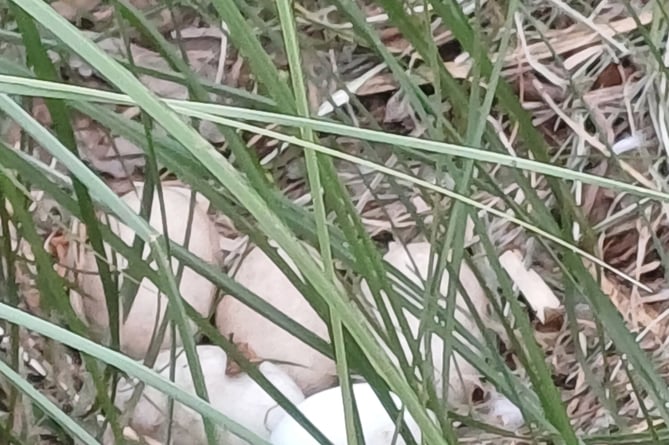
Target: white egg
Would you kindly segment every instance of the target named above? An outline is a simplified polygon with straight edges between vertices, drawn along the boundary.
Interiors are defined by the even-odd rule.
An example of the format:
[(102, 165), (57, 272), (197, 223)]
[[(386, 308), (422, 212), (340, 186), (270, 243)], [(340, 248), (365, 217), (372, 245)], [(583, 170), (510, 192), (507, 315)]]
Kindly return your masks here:
[(519, 408), (503, 395), (497, 393), (492, 396), (490, 401), (488, 402), (489, 412), (485, 421), (492, 424), (493, 423), (510, 430), (515, 430), (521, 427), (524, 423), (523, 415)]
[[(391, 242), (384, 259), (404, 274), (415, 284), (423, 289), (423, 283), (427, 278), (430, 259), (430, 244), (426, 242), (419, 242), (409, 243), (404, 246), (397, 242)], [(454, 353), (451, 357), (449, 376), (449, 401), (462, 403), (467, 401), (470, 393), (474, 386), (479, 380), (479, 374), (477, 370), (460, 356)], [(478, 310), (479, 314), (483, 315), (487, 304), (487, 300), (484, 291), (472, 271), (466, 264), (462, 262), (460, 270), (460, 279), (462, 284), (473, 304)], [(435, 383), (437, 391), (441, 392), (443, 381), (443, 340), (439, 335), (433, 334), (431, 338), (431, 344)], [(458, 292), (456, 300), (456, 308), (455, 317), (471, 334), (480, 339), (481, 333), (466, 307), (463, 297)], [(414, 339), (417, 337), (420, 320), (406, 309), (404, 313)], [(445, 296), (448, 290), (449, 278), (446, 270), (440, 284), (440, 292)], [(374, 301), (367, 283), (363, 282), (361, 286), (363, 294), (370, 301)], [(411, 360), (411, 351), (405, 338), (400, 338), (406, 356)], [(395, 286), (398, 293), (406, 295), (401, 286)], [(425, 354), (424, 342), (421, 340), (421, 356)], [(445, 307), (444, 297), (439, 301), (440, 307)], [(398, 327), (398, 322), (391, 310), (391, 316)], [(464, 339), (460, 339), (469, 345)]]
[[(183, 246), (190, 227), (189, 241), (187, 247), (192, 253), (207, 263), (215, 263), (219, 237), (214, 225), (203, 207), (198, 204), (194, 205), (191, 225), (187, 224), (191, 205), (188, 190), (182, 187), (162, 186), (168, 233), (171, 240)], [(168, 303), (166, 295), (160, 295), (156, 286), (145, 277), (141, 282), (127, 318), (120, 330), (121, 350), (135, 359), (143, 358), (149, 346), (155, 327), (160, 325)], [(70, 258), (75, 268), (84, 272), (77, 275), (78, 292), (72, 291), (71, 296), (72, 305), (88, 323), (93, 334), (100, 339), (109, 335), (109, 319), (106, 306), (104, 292), (93, 253), (87, 248), (78, 259)], [(184, 267), (179, 288), (181, 294), (203, 317), (211, 313), (216, 288), (211, 282), (188, 267)], [(128, 245), (132, 245), (135, 233), (116, 219), (109, 217), (110, 228)], [(164, 224), (157, 194), (153, 198), (150, 219), (151, 226), (162, 233)], [(139, 213), (143, 186), (136, 183), (136, 191), (125, 195), (121, 198), (130, 208)], [(119, 254), (112, 255), (110, 246), (106, 245), (107, 257), (111, 265), (115, 263), (120, 270), (127, 268), (128, 261)], [(168, 331), (163, 338), (162, 348), (167, 348), (172, 342)], [(179, 270), (179, 262), (173, 258), (171, 262), (174, 274)], [(149, 257), (150, 247), (144, 244), (143, 258)], [(196, 330), (194, 323), (190, 322), (190, 328), (194, 334)], [(151, 267), (158, 268), (153, 261)], [(119, 283), (124, 282), (122, 274)], [(177, 344), (182, 344), (177, 338)]]
[[(311, 396), (298, 405), (298, 409), (303, 414), (335, 445), (347, 445), (347, 438), (344, 413), (343, 399), (340, 387), (334, 387)], [(367, 445), (389, 445), (396, 433), (396, 422), (388, 414), (369, 384), (365, 383), (353, 384), (353, 391), (360, 418), (363, 436)], [(273, 445), (319, 445), (316, 440), (290, 416), (286, 416), (272, 432), (270, 441)], [(405, 412), (404, 419), (414, 439), (420, 444), (420, 430), (411, 416)], [(395, 395), (390, 394), (397, 408), (401, 407), (399, 399)], [(405, 441), (398, 434), (396, 445), (404, 445)]]
[[(262, 438), (269, 439), (271, 429), (281, 422), (286, 414), (269, 395), (245, 373), (230, 376), (226, 375), (227, 355), (218, 346), (203, 345), (196, 347), (211, 405), (226, 416)], [(166, 443), (169, 422), (168, 415), (168, 397), (152, 387), (146, 386), (140, 399), (131, 416), (130, 425), (136, 432)], [(171, 424), (173, 443), (195, 445), (207, 443), (201, 416), (193, 410), (175, 402)], [(271, 363), (263, 362), (259, 367), (260, 372), (284, 395), (294, 404), (300, 404), (304, 399), (303, 394), (291, 378)], [(175, 375), (174, 382), (185, 391), (195, 394), (187, 359), (184, 351), (180, 352), (175, 361)], [(121, 380), (115, 401), (116, 406), (124, 413), (126, 404), (132, 395), (133, 385), (125, 380)], [(159, 354), (154, 368), (168, 379), (170, 372), (170, 350), (165, 350)], [(217, 443), (224, 445), (241, 445), (247, 443), (221, 427), (217, 431)]]
[[(306, 395), (329, 387), (336, 382), (336, 371), (334, 361), (312, 348), (231, 296), (225, 296), (217, 307), (216, 324), (220, 332), (227, 337), (233, 335), (234, 341), (248, 344), (260, 358), (267, 360), (277, 360), (291, 364), (280, 363), (279, 367), (291, 376)], [(284, 274), (260, 248), (253, 248), (242, 262), (235, 276), (235, 280), (262, 298), (291, 319), (325, 340), (329, 339), (327, 326), (305, 299)], [(283, 252), (279, 251), (283, 259), (297, 272), (296, 266)]]

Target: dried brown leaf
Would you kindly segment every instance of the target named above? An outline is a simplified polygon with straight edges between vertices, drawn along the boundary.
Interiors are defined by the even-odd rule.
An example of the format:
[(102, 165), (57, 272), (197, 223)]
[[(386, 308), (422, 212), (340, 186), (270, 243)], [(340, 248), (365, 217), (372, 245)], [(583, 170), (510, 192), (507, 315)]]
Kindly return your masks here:
[[(256, 354), (253, 350), (248, 343), (242, 342), (237, 342), (239, 343), (234, 343), (237, 348), (238, 352), (252, 363), (259, 363), (262, 361)], [(241, 368), (238, 363), (234, 361), (229, 358), (227, 364), (225, 373), (229, 376), (234, 376), (239, 374), (242, 372)]]
[(624, 67), (621, 64), (611, 63), (599, 74), (593, 85), (592, 89), (597, 89), (618, 86), (624, 83), (628, 78), (634, 74), (634, 68), (630, 66)]

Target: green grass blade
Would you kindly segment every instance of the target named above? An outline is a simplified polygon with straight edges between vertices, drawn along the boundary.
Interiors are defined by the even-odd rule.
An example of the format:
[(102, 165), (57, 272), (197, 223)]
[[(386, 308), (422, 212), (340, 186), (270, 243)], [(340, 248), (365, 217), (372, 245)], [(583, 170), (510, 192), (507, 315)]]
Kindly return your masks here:
[[(355, 414), (355, 410), (344, 341), (344, 335), (342, 323), (337, 314), (331, 311), (330, 318), (331, 331), (335, 349), (336, 367), (342, 393), (344, 405), (344, 414), (348, 445), (364, 444), (359, 418)], [(285, 0), (280, 0), (277, 6), (290, 68), (292, 85), (296, 103), (297, 115), (309, 118), (309, 108), (302, 70), (302, 62), (292, 9), (292, 2)], [(325, 273), (333, 283), (337, 280), (332, 261), (331, 246), (327, 225), (327, 218), (319, 169), (319, 161), (317, 153), (311, 150), (306, 150), (305, 155), (309, 186), (313, 203), (321, 258)], [(312, 129), (304, 128), (300, 130), (302, 139), (312, 142), (317, 142)]]
[(212, 0), (212, 4), (224, 21), (229, 30), (229, 35), (233, 43), (248, 60), (252, 70), (258, 77), (278, 105), (282, 107), (290, 107), (285, 110), (291, 114), (295, 111), (295, 100), (289, 89), (278, 75), (273, 63), (262, 47), (236, 5), (232, 0)]

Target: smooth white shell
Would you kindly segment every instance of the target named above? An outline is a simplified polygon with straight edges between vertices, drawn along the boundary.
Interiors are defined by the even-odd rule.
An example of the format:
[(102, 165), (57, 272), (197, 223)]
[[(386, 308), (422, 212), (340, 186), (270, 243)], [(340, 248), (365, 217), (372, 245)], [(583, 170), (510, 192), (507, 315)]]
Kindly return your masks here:
[[(217, 307), (216, 324), (220, 332), (228, 338), (232, 333), (235, 342), (248, 343), (252, 350), (262, 359), (285, 361), (296, 365), (282, 364), (278, 366), (295, 380), (306, 395), (331, 386), (335, 381), (336, 371), (334, 362), (330, 359), (271, 322), (231, 296), (225, 296)], [(289, 317), (325, 340), (329, 339), (327, 326), (299, 292), (282, 272), (260, 248), (253, 248), (243, 260), (235, 276), (236, 281), (261, 297)], [(279, 251), (286, 262), (297, 272), (297, 269), (287, 256)]]
[[(343, 401), (340, 387), (334, 387), (311, 396), (299, 405), (298, 409), (335, 445), (347, 445), (347, 440), (344, 413)], [(368, 383), (353, 384), (353, 391), (360, 416), (360, 421), (366, 445), (386, 445), (391, 444), (395, 433), (396, 423), (388, 414)], [(290, 416), (286, 416), (272, 432), (271, 437), (271, 445), (318, 445), (317, 441)], [(420, 431), (417, 425), (407, 412), (404, 419), (415, 440), (420, 443)], [(395, 443), (399, 445), (406, 444), (402, 437), (398, 436)], [(395, 395), (391, 394), (396, 407), (400, 408), (399, 400)]]
[[(159, 295), (156, 286), (145, 278), (141, 283), (127, 319), (120, 331), (121, 350), (132, 357), (138, 359), (144, 357), (148, 349), (155, 326), (159, 326), (169, 301), (165, 295)], [(92, 250), (88, 249), (83, 253), (83, 265), (80, 259), (75, 267), (86, 272), (77, 275), (77, 282), (83, 295), (73, 291), (71, 295), (72, 304), (83, 316), (96, 336), (103, 337), (109, 335), (109, 322), (103, 289)], [(168, 232), (171, 240), (183, 246), (186, 239), (190, 207), (190, 191), (181, 187), (163, 186), (163, 192)], [(193, 209), (192, 221), (188, 249), (207, 263), (215, 263), (218, 244), (218, 232), (202, 206), (196, 204)], [(208, 316), (212, 310), (215, 288), (213, 284), (186, 266), (183, 271), (179, 289), (182, 296), (203, 316)], [(132, 245), (134, 232), (114, 218), (110, 217), (109, 226), (127, 245)], [(163, 233), (163, 222), (159, 201), (157, 194), (152, 201), (150, 224), (159, 232)], [(139, 214), (143, 184), (136, 184), (137, 191), (126, 194), (121, 199)], [(121, 270), (127, 267), (127, 260), (116, 253), (115, 260)], [(171, 341), (168, 329), (163, 340), (162, 348), (170, 347)], [(177, 260), (172, 259), (172, 268), (176, 275), (180, 265)], [(150, 251), (149, 245), (145, 245), (142, 257), (147, 258)], [(108, 260), (112, 258), (111, 248), (106, 246)], [(195, 325), (191, 322), (191, 329), (195, 334)], [(156, 266), (152, 261), (151, 265), (155, 270)], [(177, 344), (182, 344), (178, 338)], [(123, 282), (122, 276), (119, 282)]]
[(508, 399), (500, 394), (494, 394), (488, 404), (490, 408), (487, 421), (490, 423), (495, 422), (504, 428), (511, 430), (515, 430), (521, 427), (524, 423), (524, 419), (522, 413), (519, 408)]
[[(384, 259), (404, 274), (419, 287), (423, 288), (423, 281), (427, 279), (430, 257), (430, 244), (426, 242), (416, 242), (406, 244), (406, 248), (397, 242), (391, 242)], [(451, 356), (449, 375), (449, 400), (462, 403), (467, 401), (473, 384), (479, 381), (479, 374), (477, 370), (460, 356), (455, 353)], [(462, 262), (460, 270), (460, 280), (474, 306), (478, 308), (478, 313), (483, 316), (487, 303), (487, 299), (481, 286), (471, 270), (466, 264)], [(442, 387), (443, 341), (440, 336), (433, 334), (431, 340), (431, 344), (436, 390), (441, 392)], [(464, 327), (477, 338), (481, 339), (481, 333), (466, 307), (463, 297), (457, 293), (455, 317)], [(404, 313), (414, 338), (418, 335), (419, 319), (405, 309)], [(443, 296), (447, 294), (449, 281), (448, 272), (445, 272), (440, 284), (440, 291)], [(363, 282), (361, 286), (364, 295), (371, 303), (373, 299), (367, 283)], [(404, 338), (399, 338), (403, 345), (405, 355), (411, 360), (410, 349)], [(421, 355), (425, 354), (423, 342), (421, 342)], [(404, 294), (400, 287), (395, 286), (398, 292)], [(440, 307), (446, 307), (442, 297)], [(469, 345), (464, 339), (460, 339)], [(398, 325), (395, 318), (394, 323)]]
[[(268, 394), (245, 373), (232, 376), (225, 375), (227, 360), (225, 352), (216, 346), (203, 345), (196, 347), (211, 405), (223, 414), (263, 438), (269, 439), (271, 429), (279, 423), (286, 414)], [(146, 385), (143, 394), (131, 417), (130, 426), (141, 435), (146, 435), (165, 443), (168, 423), (167, 411), (169, 398), (161, 392)], [(172, 426), (173, 443), (179, 445), (198, 445), (207, 443), (201, 416), (196, 412), (178, 403), (174, 403)], [(263, 362), (258, 369), (283, 394), (294, 404), (299, 404), (304, 400), (304, 396), (292, 379), (271, 363)], [(180, 350), (175, 362), (175, 375), (174, 382), (185, 391), (196, 394), (185, 353)], [(125, 404), (131, 398), (133, 386), (127, 380), (121, 380), (115, 401), (116, 406), (123, 412)], [(168, 379), (170, 371), (170, 351), (166, 350), (159, 354), (154, 368)], [(218, 443), (222, 445), (239, 445), (247, 443), (221, 427), (218, 431)]]

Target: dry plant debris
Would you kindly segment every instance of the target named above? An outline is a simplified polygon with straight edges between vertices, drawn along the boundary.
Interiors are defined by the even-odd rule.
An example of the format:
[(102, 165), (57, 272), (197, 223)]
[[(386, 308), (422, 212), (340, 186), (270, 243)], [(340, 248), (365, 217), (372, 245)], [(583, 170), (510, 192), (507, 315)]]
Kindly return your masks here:
[[(239, 342), (235, 344), (238, 352), (250, 362), (255, 364), (259, 363), (263, 360), (258, 357), (251, 347), (246, 343)], [(227, 364), (226, 371), (225, 370), (226, 375), (233, 376), (240, 374), (242, 371), (240, 365), (234, 360), (230, 359)]]

